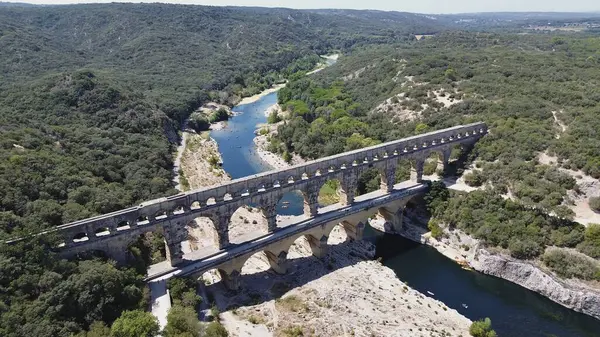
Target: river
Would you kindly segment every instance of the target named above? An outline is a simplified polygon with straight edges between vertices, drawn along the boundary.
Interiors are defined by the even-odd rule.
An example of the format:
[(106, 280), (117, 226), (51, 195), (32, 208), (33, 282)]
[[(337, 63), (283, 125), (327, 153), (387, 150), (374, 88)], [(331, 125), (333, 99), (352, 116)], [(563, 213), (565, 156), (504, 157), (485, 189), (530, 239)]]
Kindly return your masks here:
[[(377, 256), (381, 257), (384, 265), (394, 270), (400, 279), (422, 293), (432, 292), (434, 297), (472, 320), (490, 317), (495, 330), (502, 337), (546, 337), (550, 336), (573, 337), (600, 337), (600, 321), (565, 308), (536, 293), (504, 280), (472, 271), (463, 270), (455, 263), (430, 247), (415, 243), (402, 237), (378, 232), (368, 227), (365, 237), (377, 245)], [(257, 124), (266, 123), (265, 110), (277, 102), (277, 93), (271, 93), (252, 103), (237, 106), (232, 110), (240, 114), (230, 120), (226, 128), (210, 132), (211, 136), (217, 141), (223, 161), (223, 167), (234, 179), (258, 173), (270, 169), (261, 160), (255, 150), (253, 139)], [(284, 208), (281, 201), (278, 208), (278, 215), (301, 214), (303, 207), (301, 196), (292, 193), (284, 197), (283, 201), (290, 201), (290, 206)]]

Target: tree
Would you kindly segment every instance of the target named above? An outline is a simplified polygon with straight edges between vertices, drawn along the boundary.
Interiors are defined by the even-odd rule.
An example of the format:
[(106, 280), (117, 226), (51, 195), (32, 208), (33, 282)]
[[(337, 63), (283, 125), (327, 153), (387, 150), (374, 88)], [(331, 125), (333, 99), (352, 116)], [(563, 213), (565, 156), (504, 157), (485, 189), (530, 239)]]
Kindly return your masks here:
[(275, 110), (269, 114), (267, 121), (270, 124), (275, 124), (281, 121), (281, 119), (277, 111)]
[(193, 308), (176, 305), (169, 310), (167, 317), (167, 324), (163, 332), (163, 337), (180, 337), (184, 336), (189, 337), (200, 337), (200, 325), (197, 314)]
[(207, 118), (199, 114), (192, 114), (189, 119), (188, 122), (188, 126), (197, 132), (208, 130), (210, 126), (210, 124), (207, 119)]
[(428, 228), (431, 232), (431, 236), (435, 238), (436, 239), (440, 239), (443, 235), (444, 234), (443, 230), (439, 225), (439, 224), (436, 220), (432, 219), (428, 222)]
[(204, 337), (228, 337), (229, 335), (227, 331), (223, 325), (221, 323), (217, 322), (211, 322), (206, 328), (205, 332)]
[(464, 175), (463, 178), (465, 182), (468, 186), (477, 187), (481, 186), (485, 181), (485, 178), (479, 170), (473, 170), (473, 171), (469, 173)]
[(214, 111), (211, 115), (209, 119), (210, 123), (215, 123), (220, 121), (224, 121), (228, 120), (229, 116), (229, 114), (227, 110), (223, 108), (219, 108), (218, 110)]
[(124, 311), (118, 319), (113, 324), (111, 328), (111, 337), (152, 337), (157, 335), (160, 329), (157, 320), (151, 313), (139, 310), (134, 310), (132, 311)]
[(283, 160), (287, 163), (290, 163), (292, 159), (292, 155), (287, 151), (284, 151), (284, 152), (282, 156)]
[(591, 197), (589, 200), (589, 205), (591, 209), (595, 212), (596, 212), (600, 213), (600, 197)]
[(473, 322), (469, 329), (469, 332), (471, 336), (476, 337), (495, 337), (497, 336), (496, 332), (492, 329), (491, 321), (489, 318), (485, 318), (485, 319)]

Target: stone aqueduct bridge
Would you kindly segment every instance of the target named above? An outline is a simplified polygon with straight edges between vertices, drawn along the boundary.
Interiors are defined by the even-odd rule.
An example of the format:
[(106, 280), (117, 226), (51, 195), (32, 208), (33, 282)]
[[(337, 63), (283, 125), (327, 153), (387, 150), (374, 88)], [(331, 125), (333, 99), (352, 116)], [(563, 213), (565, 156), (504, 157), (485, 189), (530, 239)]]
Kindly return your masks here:
[[(394, 141), (309, 162), (283, 170), (271, 171), (235, 180), (219, 186), (181, 193), (177, 195), (145, 202), (138, 206), (60, 226), (55, 229), (66, 241), (57, 248), (66, 258), (88, 251), (102, 251), (109, 257), (119, 262), (126, 261), (128, 246), (142, 234), (162, 228), (164, 233), (168, 263), (157, 269), (150, 271), (148, 279), (203, 272), (212, 269), (218, 269), (224, 281), (232, 288), (237, 287), (237, 278), (246, 259), (256, 252), (264, 251), (276, 272), (285, 272), (286, 252), (297, 237), (306, 236), (315, 256), (322, 256), (326, 251), (328, 235), (335, 225), (342, 224), (351, 239), (360, 239), (368, 216), (366, 210), (377, 211), (395, 226), (401, 225), (402, 212), (408, 200), (425, 189), (422, 180), (424, 161), (433, 153), (440, 153), (438, 165), (447, 165), (451, 150), (456, 145), (471, 146), (481, 137), (487, 133), (487, 127), (483, 122), (454, 127)], [(216, 232), (215, 241), (218, 251), (190, 262), (184, 258), (180, 242), (187, 240), (186, 225), (198, 217), (206, 217), (212, 220)], [(267, 221), (266, 236), (239, 244), (229, 244), (229, 223), (234, 212), (245, 204), (260, 208)], [(297, 190), (304, 196), (304, 216), (297, 222), (283, 228), (277, 227), (276, 206), (283, 194)], [(380, 171), (381, 181), (380, 191), (356, 197), (355, 192), (360, 174), (372, 166)], [(323, 184), (330, 179), (337, 179), (340, 183), (340, 203), (324, 209), (318, 209), (318, 193)], [(396, 184), (395, 174), (399, 159), (411, 160), (411, 182)]]

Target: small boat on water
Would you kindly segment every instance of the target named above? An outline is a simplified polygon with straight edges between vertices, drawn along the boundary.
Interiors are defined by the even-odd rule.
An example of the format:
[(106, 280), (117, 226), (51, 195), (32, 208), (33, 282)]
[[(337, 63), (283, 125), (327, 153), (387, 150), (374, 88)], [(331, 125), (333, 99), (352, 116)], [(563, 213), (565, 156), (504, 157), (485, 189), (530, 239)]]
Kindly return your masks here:
[(284, 209), (288, 208), (288, 205), (282, 205), (283, 210)]
[(429, 291), (427, 291), (428, 294), (433, 296), (435, 294), (433, 292)]
[(284, 201), (282, 203), (285, 205), (287, 205), (291, 202), (287, 201)]
[(467, 305), (463, 303), (462, 302), (462, 306), (465, 308), (468, 308), (468, 305)]

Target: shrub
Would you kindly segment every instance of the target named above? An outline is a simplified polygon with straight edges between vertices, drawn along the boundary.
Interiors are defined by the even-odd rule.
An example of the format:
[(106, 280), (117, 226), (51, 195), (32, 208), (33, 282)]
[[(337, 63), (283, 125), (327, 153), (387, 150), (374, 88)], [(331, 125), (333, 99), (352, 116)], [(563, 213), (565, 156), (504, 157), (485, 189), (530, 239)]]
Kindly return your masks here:
[(470, 327), (469, 330), (470, 335), (474, 337), (495, 337), (497, 336), (496, 331), (492, 330), (491, 321), (489, 318), (485, 318), (485, 319), (473, 322)]
[(438, 222), (432, 219), (428, 223), (428, 228), (431, 232), (431, 236), (435, 238), (435, 239), (439, 239), (443, 237), (443, 229), (439, 226)]
[(210, 123), (215, 123), (220, 121), (224, 121), (228, 120), (229, 116), (229, 115), (226, 109), (222, 108), (219, 108), (219, 109), (213, 112), (210, 117), (209, 120)]
[(281, 119), (277, 111), (274, 111), (269, 114), (267, 121), (269, 124), (273, 124), (277, 123), (281, 121)]
[(589, 205), (591, 209), (595, 212), (596, 212), (600, 213), (600, 197), (591, 197), (589, 200)]
[(508, 247), (512, 256), (519, 259), (528, 259), (533, 258), (539, 256), (542, 252), (542, 248), (539, 243), (531, 240), (522, 239), (512, 239), (509, 244)]
[(204, 337), (228, 337), (229, 335), (227, 331), (223, 325), (221, 323), (217, 322), (212, 322), (207, 325), (207, 326), (205, 330)]
[(167, 317), (167, 324), (162, 334), (165, 337), (180, 337), (178, 336), (196, 337), (200, 337), (200, 324), (196, 313), (192, 308), (175, 305), (169, 311)]
[(482, 173), (478, 170), (475, 170), (463, 176), (463, 178), (465, 182), (468, 186), (477, 187), (481, 186), (485, 181), (486, 180)]
[(159, 331), (159, 325), (157, 320), (151, 313), (138, 310), (132, 311), (124, 311), (118, 319), (113, 324), (111, 328), (111, 336), (116, 337), (154, 337)]
[(197, 132), (208, 130), (210, 124), (206, 117), (203, 116), (199, 114), (192, 114), (187, 122), (187, 126)]
[(575, 278), (587, 280), (600, 280), (600, 263), (584, 255), (560, 249), (548, 249), (542, 257), (542, 261), (554, 272), (562, 277), (571, 278)]

